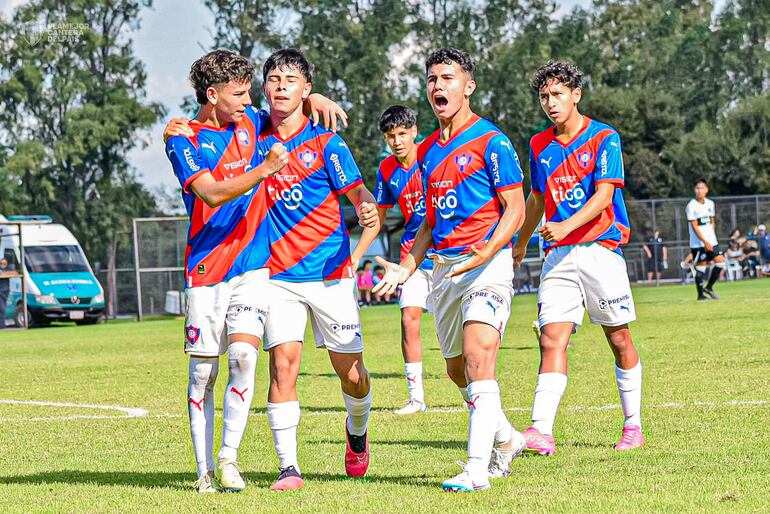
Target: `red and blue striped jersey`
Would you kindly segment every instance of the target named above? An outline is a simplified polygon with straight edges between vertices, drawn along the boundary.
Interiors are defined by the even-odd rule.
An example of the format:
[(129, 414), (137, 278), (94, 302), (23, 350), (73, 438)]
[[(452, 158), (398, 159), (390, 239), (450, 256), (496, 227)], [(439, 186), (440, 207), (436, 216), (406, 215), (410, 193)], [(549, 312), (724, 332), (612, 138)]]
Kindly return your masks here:
[[(392, 208), (397, 202), (405, 220), (404, 232), (401, 238), (401, 246), (400, 257), (402, 261), (413, 246), (416, 234), (425, 218), (426, 208), (423, 177), (417, 160), (407, 169), (401, 165), (395, 156), (391, 155), (382, 161), (378, 170), (375, 191), (376, 202), (380, 208)], [(429, 270), (433, 269), (433, 261), (429, 259), (424, 259), (419, 268)]]
[(484, 247), (499, 223), (503, 209), (496, 193), (522, 186), (522, 172), (517, 155), (509, 139), (491, 122), (475, 115), (448, 140), (441, 142), (438, 130), (419, 145), (418, 160), (422, 168), (426, 193), (426, 217), (432, 230), (434, 249), (428, 251), (428, 256), (434, 253), (447, 257), (454, 257), (469, 253), (471, 245), (479, 249)]
[(621, 189), (625, 186), (620, 137), (614, 128), (583, 116), (583, 129), (568, 143), (564, 144), (556, 139), (555, 126), (533, 136), (530, 145), (530, 165), (532, 193), (544, 195), (546, 222), (561, 222), (573, 215), (584, 206), (595, 193), (597, 184), (605, 182), (616, 186), (611, 204), (596, 218), (575, 230), (562, 240), (556, 243), (543, 242), (545, 251), (551, 247), (596, 242), (614, 251), (620, 252), (619, 245), (627, 243), (630, 236), (630, 224)]
[(282, 143), (289, 153), (289, 164), (282, 170), (265, 180), (269, 208), (271, 256), (269, 262), (272, 278), (293, 282), (321, 281), (352, 277), (350, 254), (350, 239), (344, 220), (340, 196), (362, 183), (362, 177), (349, 149), (340, 136), (318, 125), (314, 127), (307, 118), (302, 127), (294, 134), (284, 140), (268, 126), (259, 137), (260, 152), (265, 155), (274, 143)]
[(258, 134), (267, 116), (250, 107), (242, 121), (218, 129), (193, 121), (189, 123), (195, 135), (191, 138), (179, 136), (170, 137), (166, 145), (166, 154), (182, 187), (182, 196), (190, 221), (185, 258), (185, 287), (209, 286), (222, 282), (248, 271), (265, 267), (269, 256), (267, 209), (263, 188), (259, 186), (241, 196), (214, 208), (210, 207), (190, 190), (190, 184), (202, 174), (209, 173), (218, 181), (229, 179), (247, 172), (263, 160), (256, 151)]

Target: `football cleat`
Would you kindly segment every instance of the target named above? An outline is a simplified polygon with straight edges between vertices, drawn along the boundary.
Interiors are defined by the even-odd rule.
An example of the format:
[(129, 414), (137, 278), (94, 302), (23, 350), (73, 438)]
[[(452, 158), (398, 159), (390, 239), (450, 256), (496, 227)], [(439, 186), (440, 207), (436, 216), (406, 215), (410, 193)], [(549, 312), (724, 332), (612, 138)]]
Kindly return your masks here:
[(697, 301), (706, 301), (710, 300), (707, 296), (703, 295), (699, 295), (697, 299)]
[(704, 287), (703, 290), (703, 292), (714, 300), (718, 300), (719, 298), (719, 296), (712, 290)]
[(363, 452), (357, 453), (352, 450), (350, 443), (350, 435), (347, 429), (347, 419), (345, 425), (346, 444), (345, 459), (345, 467), (346, 473), (349, 477), (358, 478), (362, 477), (366, 474), (370, 460), (370, 452), (369, 447), (368, 434), (363, 434), (366, 439), (365, 448)]
[(619, 451), (628, 451), (643, 446), (645, 442), (640, 426), (629, 425), (631, 426), (624, 426), (622, 433), (622, 437), (614, 448)]
[(538, 455), (551, 455), (555, 453), (555, 440), (553, 436), (543, 434), (533, 426), (531, 426), (521, 433), (524, 438), (526, 446), (526, 452)]
[(512, 428), (512, 437), (507, 443), (495, 443), (490, 459), (488, 470), (490, 478), (501, 478), (507, 476), (510, 472), (510, 465), (513, 459), (521, 455), (526, 448), (526, 443), (522, 434)]
[(460, 465), (463, 471), (457, 475), (443, 482), (442, 485), (443, 490), (447, 492), (475, 492), (488, 489), (490, 488), (489, 479), (487, 475), (475, 477), (468, 472), (467, 467), (462, 461), (457, 461), (458, 465)]
[(401, 415), (406, 415), (419, 413), (424, 412), (428, 410), (427, 406), (422, 402), (412, 399), (406, 401), (404, 406), (398, 409), (394, 410), (394, 414)]
[(216, 477), (220, 485), (225, 492), (237, 492), (243, 490), (245, 487), (245, 483), (241, 475), (240, 467), (236, 461), (229, 459), (219, 459), (217, 465), (217, 473)]
[(300, 474), (294, 466), (288, 466), (287, 468), (281, 469), (277, 480), (271, 485), (270, 489), (274, 491), (288, 491), (300, 489), (304, 486), (304, 482)]
[(194, 484), (194, 486), (199, 494), (210, 494), (218, 492), (218, 490), (214, 481), (212, 471), (200, 477)]

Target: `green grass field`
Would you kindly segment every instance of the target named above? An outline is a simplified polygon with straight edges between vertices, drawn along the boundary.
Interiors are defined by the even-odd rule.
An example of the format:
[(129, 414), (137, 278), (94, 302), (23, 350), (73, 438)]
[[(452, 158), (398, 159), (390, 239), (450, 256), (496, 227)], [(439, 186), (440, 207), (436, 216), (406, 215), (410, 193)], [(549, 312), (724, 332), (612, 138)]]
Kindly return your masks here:
[[(555, 428), (558, 450), (554, 457), (516, 459), (509, 477), (494, 482), (490, 491), (472, 494), (443, 494), (440, 483), (460, 470), (454, 461), (465, 459), (467, 420), (458, 392), (446, 376), (430, 318), (424, 320), (426, 395), (433, 412), (405, 419), (389, 413), (406, 398), (399, 344), (398, 309), (393, 305), (362, 310), (367, 364), (373, 378), (375, 411), (370, 422), (372, 463), (365, 480), (349, 480), (343, 472), (344, 410), (338, 384), (325, 353), (307, 344), (299, 385), (302, 408), (299, 457), (307, 485), (301, 491), (279, 494), (268, 490), (278, 471), (265, 411), (267, 359), (260, 355), (255, 402), (239, 458), (250, 486), (240, 494), (197, 495), (191, 487), (195, 470), (186, 415), (186, 359), (182, 352), (182, 321), (116, 322), (90, 327), (68, 326), (0, 334), (3, 369), (0, 384), (0, 512), (58, 511), (261, 512), (427, 512), (768, 511), (770, 496), (770, 279), (717, 285), (723, 300), (695, 304), (693, 287), (635, 289), (639, 320), (631, 327), (645, 367), (643, 422), (648, 446), (622, 455), (612, 450), (622, 424), (610, 352), (598, 328), (587, 325), (572, 339), (570, 381)], [(527, 427), (539, 356), (530, 326), (535, 314), (535, 296), (517, 297), (497, 367), (504, 405), (513, 424)], [(147, 410), (146, 415), (85, 407), (81, 404), (122, 406)], [(70, 407), (10, 403), (29, 400), (78, 404)], [(216, 403), (219, 410), (227, 373), (220, 373)]]

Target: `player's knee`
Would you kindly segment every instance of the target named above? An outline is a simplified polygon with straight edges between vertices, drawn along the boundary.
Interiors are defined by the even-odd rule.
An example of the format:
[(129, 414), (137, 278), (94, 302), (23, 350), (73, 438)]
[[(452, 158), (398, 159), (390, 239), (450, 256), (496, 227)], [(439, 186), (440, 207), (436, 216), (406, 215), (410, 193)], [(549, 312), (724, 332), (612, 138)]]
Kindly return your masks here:
[(344, 389), (351, 390), (355, 390), (364, 393), (369, 390), (369, 374), (365, 367), (351, 366), (349, 370), (345, 373), (340, 374), (340, 379)]
[(218, 358), (200, 358), (192, 357), (190, 364), (189, 382), (193, 385), (211, 390), (213, 390), (217, 378), (218, 370)]
[(540, 338), (540, 348), (542, 353), (559, 352), (566, 351), (567, 346), (569, 342), (568, 337), (566, 341), (564, 341), (560, 338), (554, 337), (550, 335), (545, 332), (542, 332)]
[(606, 336), (609, 343), (617, 352), (622, 354), (625, 351), (629, 349), (633, 346), (630, 330), (626, 326), (615, 330), (606, 330)]

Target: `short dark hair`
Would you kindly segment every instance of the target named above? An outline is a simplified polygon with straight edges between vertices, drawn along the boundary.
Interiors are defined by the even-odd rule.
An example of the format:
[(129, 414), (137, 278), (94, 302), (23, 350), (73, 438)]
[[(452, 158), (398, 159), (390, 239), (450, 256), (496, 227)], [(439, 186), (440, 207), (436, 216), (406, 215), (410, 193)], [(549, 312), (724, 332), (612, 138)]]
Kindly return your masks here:
[(531, 81), (531, 88), (539, 93), (543, 87), (553, 80), (566, 85), (573, 90), (582, 87), (582, 83), (584, 74), (578, 67), (571, 63), (560, 61), (555, 62), (550, 61), (535, 72)]
[(702, 183), (704, 185), (708, 188), (709, 187), (708, 184), (705, 179), (701, 177), (701, 178), (696, 179), (693, 184), (693, 187), (697, 186), (697, 185)]
[(392, 105), (383, 112), (379, 120), (379, 128), (381, 132), (385, 133), (397, 127), (411, 128), (417, 125), (417, 112), (402, 105)]
[(476, 66), (471, 56), (465, 51), (454, 48), (442, 48), (432, 53), (427, 59), (425, 63), (426, 74), (434, 64), (450, 64), (455, 63), (459, 65), (465, 73), (466, 72), (473, 80), (476, 69)]
[(203, 55), (192, 64), (189, 75), (190, 82), (195, 91), (197, 101), (201, 106), (208, 103), (206, 92), (209, 87), (216, 87), (233, 82), (242, 83), (251, 82), (254, 74), (254, 66), (248, 59), (233, 51), (222, 49), (218, 49)]
[(307, 59), (301, 51), (293, 48), (285, 48), (277, 51), (270, 55), (265, 62), (263, 68), (263, 82), (266, 83), (269, 72), (275, 69), (280, 69), (286, 67), (295, 67), (307, 82), (312, 83), (312, 76), (314, 71), (314, 67)]

